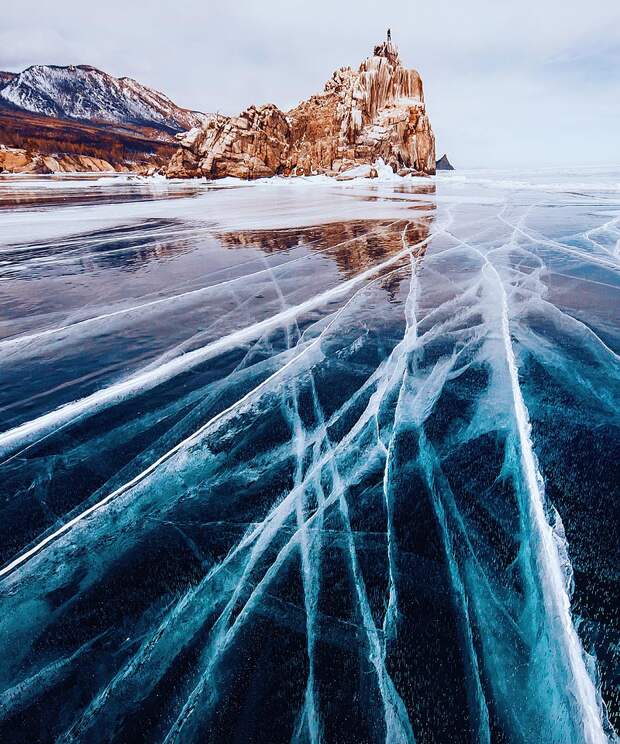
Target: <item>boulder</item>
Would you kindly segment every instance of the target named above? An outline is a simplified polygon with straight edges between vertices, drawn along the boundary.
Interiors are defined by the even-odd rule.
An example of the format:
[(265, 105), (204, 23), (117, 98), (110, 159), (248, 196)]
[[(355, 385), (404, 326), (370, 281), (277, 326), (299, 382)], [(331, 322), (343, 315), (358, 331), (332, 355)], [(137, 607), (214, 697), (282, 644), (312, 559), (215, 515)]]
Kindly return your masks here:
[(373, 165), (367, 164), (363, 164), (342, 172), (341, 172), (336, 175), (336, 179), (341, 181), (352, 180), (358, 178), (377, 178), (378, 174), (377, 170)]
[(4, 147), (0, 145), (0, 172), (10, 173), (35, 172), (36, 168), (36, 164), (32, 154), (24, 149)]
[(0, 172), (11, 173), (25, 173), (48, 174), (72, 172), (114, 172), (115, 168), (111, 163), (101, 158), (74, 154), (63, 154), (47, 155), (18, 148), (11, 148), (0, 145)]

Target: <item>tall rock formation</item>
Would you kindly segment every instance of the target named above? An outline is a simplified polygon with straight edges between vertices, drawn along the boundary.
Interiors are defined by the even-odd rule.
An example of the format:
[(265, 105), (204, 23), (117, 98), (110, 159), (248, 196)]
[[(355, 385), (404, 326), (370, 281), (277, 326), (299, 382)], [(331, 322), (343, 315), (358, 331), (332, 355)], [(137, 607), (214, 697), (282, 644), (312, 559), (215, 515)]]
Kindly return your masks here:
[(201, 126), (179, 137), (181, 146), (164, 171), (170, 177), (188, 177), (205, 176), (209, 178), (232, 176), (249, 179), (277, 175), (337, 174), (359, 165), (372, 163), (381, 158), (396, 171), (430, 174), (435, 173), (435, 140), (425, 108), (422, 81), (417, 71), (402, 66), (396, 46), (389, 40), (375, 47), (373, 56), (366, 59), (356, 72), (347, 66), (336, 71), (321, 94), (313, 96), (285, 114), (272, 104), (249, 108), (237, 117), (212, 116)]

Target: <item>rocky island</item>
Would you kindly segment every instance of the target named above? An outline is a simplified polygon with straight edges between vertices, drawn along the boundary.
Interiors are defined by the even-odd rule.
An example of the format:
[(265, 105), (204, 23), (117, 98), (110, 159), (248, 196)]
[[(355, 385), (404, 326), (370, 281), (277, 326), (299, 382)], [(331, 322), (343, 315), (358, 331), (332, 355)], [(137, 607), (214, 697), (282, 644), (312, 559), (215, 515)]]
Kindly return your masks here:
[(436, 170), (440, 170), (451, 171), (455, 170), (453, 166), (450, 162), (446, 153), (436, 162)]
[(336, 176), (359, 166), (367, 166), (368, 175), (372, 174), (371, 165), (381, 159), (401, 175), (412, 173), (431, 175), (435, 173), (435, 140), (425, 106), (422, 79), (417, 71), (403, 66), (397, 48), (389, 38), (375, 47), (373, 55), (364, 60), (356, 71), (349, 67), (338, 69), (326, 84), (323, 92), (308, 99), (286, 113), (273, 104), (249, 107), (238, 116), (211, 115), (199, 126), (177, 136), (181, 145), (162, 172), (170, 178), (206, 177), (214, 179), (230, 176), (249, 179), (279, 175), (287, 176), (324, 174)]

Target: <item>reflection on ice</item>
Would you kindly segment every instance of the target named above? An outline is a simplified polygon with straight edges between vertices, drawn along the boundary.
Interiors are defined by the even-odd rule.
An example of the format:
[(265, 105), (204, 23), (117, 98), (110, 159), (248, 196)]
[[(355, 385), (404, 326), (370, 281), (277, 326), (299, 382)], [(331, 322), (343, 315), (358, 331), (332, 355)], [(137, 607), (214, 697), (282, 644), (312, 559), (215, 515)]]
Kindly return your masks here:
[(6, 210), (0, 298), (7, 321), (0, 347), (1, 535), (0, 604), (0, 732), (9, 741), (217, 741), (606, 742), (619, 722), (616, 506), (620, 330), (619, 198), (601, 187), (600, 173), (575, 176), (442, 176), (433, 181), (265, 183), (223, 187), (160, 185), (156, 200), (108, 184), (101, 203), (84, 194), (97, 184), (66, 187), (62, 206), (46, 200), (42, 183), (31, 184), (31, 203), (40, 208), (27, 241), (18, 237), (28, 214)]

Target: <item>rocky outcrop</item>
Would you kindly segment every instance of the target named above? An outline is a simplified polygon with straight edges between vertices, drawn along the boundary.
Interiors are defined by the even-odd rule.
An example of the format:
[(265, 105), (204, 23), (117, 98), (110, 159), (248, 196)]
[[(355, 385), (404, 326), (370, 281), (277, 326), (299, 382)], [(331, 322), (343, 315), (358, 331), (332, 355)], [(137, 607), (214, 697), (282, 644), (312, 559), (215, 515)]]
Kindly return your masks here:
[[(100, 171), (102, 167), (113, 166), (115, 170), (142, 173), (157, 169), (168, 163), (177, 148), (177, 143), (172, 136), (160, 130), (134, 125), (114, 125), (102, 122), (84, 122), (64, 120), (0, 106), (0, 146), (10, 151), (19, 151), (26, 154), (17, 158), (3, 154), (1, 160), (5, 162), (4, 170), (10, 172), (48, 172), (43, 165), (46, 158), (52, 157), (52, 172), (81, 171)], [(53, 160), (58, 161), (59, 167), (53, 164)]]
[(287, 118), (276, 106), (269, 104), (261, 107), (250, 107), (238, 117), (212, 116), (202, 127), (191, 130), (182, 139), (182, 147), (176, 152), (166, 170), (169, 177), (189, 177), (206, 175), (210, 178), (233, 176), (241, 178), (255, 178), (273, 175), (279, 171), (288, 154), (291, 131)]
[(18, 148), (8, 148), (0, 145), (0, 173), (33, 173), (42, 174), (76, 172), (115, 172), (115, 168), (112, 164), (100, 158), (78, 155), (45, 155)]
[(451, 163), (450, 163), (446, 154), (445, 154), (436, 162), (436, 170), (451, 171), (455, 170)]
[(337, 70), (321, 92), (285, 114), (272, 104), (249, 108), (237, 117), (212, 116), (201, 126), (179, 137), (181, 146), (163, 172), (170, 177), (197, 177), (217, 178), (232, 176), (249, 179), (277, 175), (338, 174), (382, 159), (397, 172), (435, 173), (435, 141), (425, 107), (422, 81), (417, 71), (403, 67), (396, 47), (389, 40), (375, 47), (374, 54), (363, 62), (357, 71), (348, 67)]

